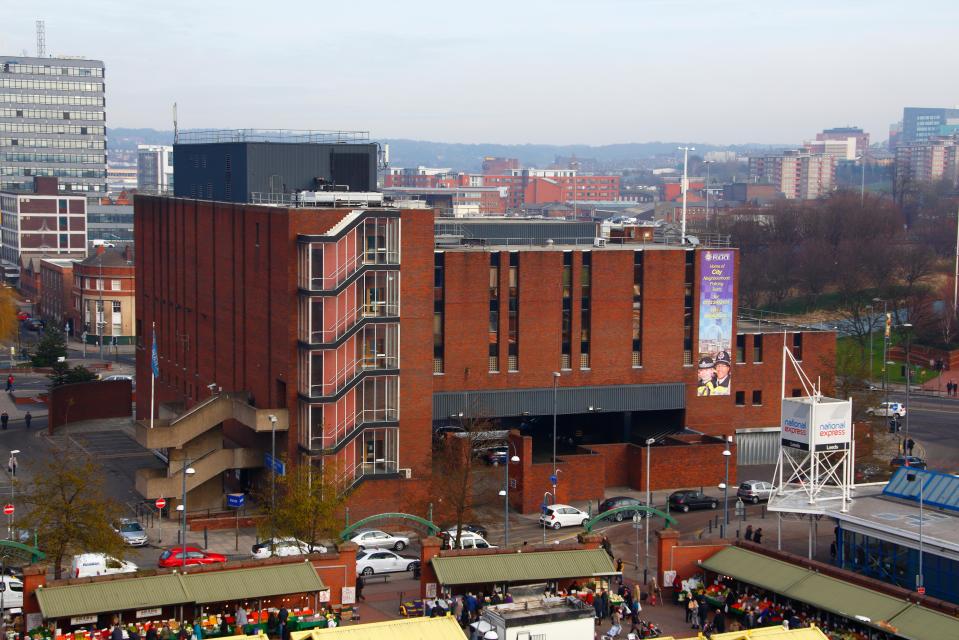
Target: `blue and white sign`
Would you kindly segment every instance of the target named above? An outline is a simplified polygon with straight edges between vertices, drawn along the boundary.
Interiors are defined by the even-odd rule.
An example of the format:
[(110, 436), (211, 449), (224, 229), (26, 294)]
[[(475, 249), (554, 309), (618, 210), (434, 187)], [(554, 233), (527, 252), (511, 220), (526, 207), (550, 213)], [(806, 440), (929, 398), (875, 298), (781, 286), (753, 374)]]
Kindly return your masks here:
[(278, 475), (285, 475), (285, 464), (282, 460), (275, 458), (269, 453), (265, 453), (264, 465)]
[(244, 506), (245, 502), (245, 494), (241, 493), (232, 493), (227, 495), (227, 506), (231, 508), (240, 508)]

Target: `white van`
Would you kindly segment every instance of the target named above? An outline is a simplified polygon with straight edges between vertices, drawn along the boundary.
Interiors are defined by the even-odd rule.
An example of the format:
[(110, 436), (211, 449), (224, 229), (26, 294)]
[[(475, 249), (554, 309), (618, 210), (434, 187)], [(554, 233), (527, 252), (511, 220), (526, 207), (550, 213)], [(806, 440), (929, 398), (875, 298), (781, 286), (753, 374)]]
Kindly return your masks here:
[[(497, 548), (493, 545), (490, 545), (483, 537), (473, 532), (467, 531), (461, 531), (458, 549), (484, 549)], [(454, 529), (443, 533), (444, 548), (451, 549), (455, 541), (456, 530)]]
[(122, 561), (102, 553), (86, 553), (73, 556), (72, 571), (74, 577), (94, 577), (94, 576), (136, 572), (138, 568), (133, 562)]
[(4, 586), (3, 599), (3, 610), (12, 613), (20, 613), (23, 605), (23, 583), (19, 578), (12, 576), (4, 575), (2, 581)]

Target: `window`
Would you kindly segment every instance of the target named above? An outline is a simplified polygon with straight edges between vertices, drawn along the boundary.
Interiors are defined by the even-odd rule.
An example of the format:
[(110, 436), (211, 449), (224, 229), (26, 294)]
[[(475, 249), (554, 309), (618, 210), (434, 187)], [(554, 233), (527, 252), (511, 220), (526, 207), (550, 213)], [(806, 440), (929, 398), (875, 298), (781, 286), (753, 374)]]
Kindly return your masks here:
[(499, 292), (500, 288), (499, 282), (500, 276), (500, 252), (492, 252), (490, 256), (489, 271), (489, 291), (488, 295), (489, 309), (488, 336), (488, 371), (492, 373), (498, 373), (500, 369), (499, 364), (499, 352), (500, 342), (499, 338), (500, 302)]
[(582, 254), (582, 262), (580, 283), (581, 287), (581, 313), (580, 336), (580, 369), (590, 369), (591, 314), (591, 252), (585, 250)]
[(572, 312), (572, 251), (564, 251), (563, 255), (561, 317), (561, 356), (560, 369), (571, 369), (571, 352), (572, 330), (571, 320)]
[(112, 279), (111, 282), (111, 290), (114, 291), (120, 291), (121, 289), (121, 281), (118, 279)]
[(745, 350), (746, 336), (743, 334), (737, 334), (736, 339), (736, 363), (738, 364), (745, 363)]
[(762, 406), (762, 390), (753, 390), (752, 395), (752, 404), (755, 406)]
[(507, 365), (508, 371), (518, 371), (518, 333), (519, 299), (518, 295), (519, 281), (519, 253), (512, 250), (509, 254), (509, 261), (508, 284), (509, 288), (508, 309), (508, 360)]
[(693, 363), (692, 351), (693, 337), (693, 295), (695, 271), (695, 251), (685, 251), (685, 258), (684, 281), (684, 314), (683, 337), (683, 364), (690, 367)]
[[(104, 283), (103, 279), (99, 278), (97, 279), (96, 280), (96, 289), (99, 290), (103, 290), (104, 288)], [(101, 303), (101, 307), (102, 305), (102, 301)]]
[(802, 333), (794, 333), (793, 336), (793, 355), (797, 361), (802, 361), (802, 343), (803, 345)]
[(735, 400), (736, 406), (745, 406), (745, 391), (736, 391), (735, 396)]
[(642, 310), (643, 276), (644, 253), (640, 251), (634, 251), (633, 262), (633, 288), (632, 311), (632, 367), (638, 367), (642, 366)]
[(755, 334), (753, 338), (753, 363), (762, 363), (763, 359), (763, 334)]
[(793, 398), (794, 397), (801, 397), (802, 395), (802, 389), (798, 388), (793, 388), (791, 393)]
[(433, 327), (433, 374), (440, 374), (444, 373), (444, 334), (443, 330), (445, 298), (445, 275), (444, 271), (445, 261), (445, 254), (437, 251), (434, 255), (434, 304)]

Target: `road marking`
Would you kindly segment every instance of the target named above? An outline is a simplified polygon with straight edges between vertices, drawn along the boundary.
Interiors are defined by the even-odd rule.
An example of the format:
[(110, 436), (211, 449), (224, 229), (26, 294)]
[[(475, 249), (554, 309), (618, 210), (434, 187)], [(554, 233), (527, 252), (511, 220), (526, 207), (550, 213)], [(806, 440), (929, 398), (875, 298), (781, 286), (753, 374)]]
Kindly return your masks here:
[(959, 414), (959, 410), (948, 410), (935, 409), (911, 407), (910, 410), (914, 412), (937, 413), (951, 414), (955, 415)]

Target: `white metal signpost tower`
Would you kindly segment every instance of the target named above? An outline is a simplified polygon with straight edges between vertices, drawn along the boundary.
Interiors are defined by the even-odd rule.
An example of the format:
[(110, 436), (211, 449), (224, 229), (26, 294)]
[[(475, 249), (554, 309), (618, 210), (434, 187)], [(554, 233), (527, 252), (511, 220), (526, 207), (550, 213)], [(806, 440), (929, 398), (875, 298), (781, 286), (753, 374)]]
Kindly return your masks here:
[[(809, 557), (814, 556), (816, 523), (828, 507), (834, 509), (838, 501), (843, 512), (847, 511), (854, 482), (854, 460), (855, 456), (851, 407), (851, 401), (824, 397), (818, 385), (810, 381), (788, 347), (783, 349), (781, 433), (781, 446), (773, 482), (774, 490), (768, 505), (768, 511), (777, 512), (780, 546), (783, 514), (792, 514), (802, 519), (809, 518)], [(804, 389), (804, 396), (785, 398), (787, 362), (791, 364)]]

